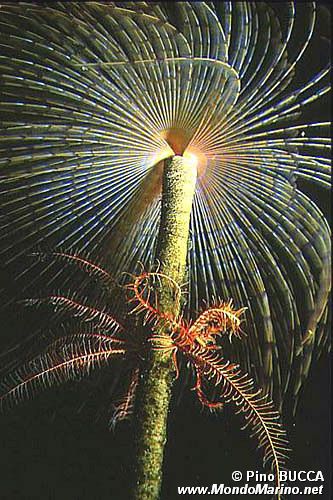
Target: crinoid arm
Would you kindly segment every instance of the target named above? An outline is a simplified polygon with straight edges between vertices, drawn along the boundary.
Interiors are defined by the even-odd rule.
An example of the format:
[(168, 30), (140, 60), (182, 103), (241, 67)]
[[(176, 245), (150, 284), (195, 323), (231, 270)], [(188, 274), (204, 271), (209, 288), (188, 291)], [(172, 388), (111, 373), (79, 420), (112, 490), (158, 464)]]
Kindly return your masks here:
[(220, 334), (229, 333), (230, 337), (234, 336), (240, 338), (244, 334), (241, 329), (241, 320), (240, 318), (246, 309), (247, 308), (241, 308), (237, 310), (233, 307), (231, 299), (229, 302), (219, 301), (214, 304), (201, 313), (191, 326), (188, 333), (194, 339), (202, 343), (206, 341), (213, 341), (214, 336)]
[(224, 405), (224, 402), (220, 401), (212, 401), (208, 399), (204, 392), (202, 385), (202, 378), (200, 373), (201, 372), (197, 370), (196, 375), (196, 383), (193, 389), (195, 390), (199, 400), (200, 401), (202, 405), (207, 407), (211, 410), (222, 409)]
[(94, 323), (98, 327), (104, 329), (112, 329), (116, 332), (125, 328), (111, 315), (96, 307), (90, 306), (83, 303), (73, 294), (71, 298), (60, 294), (53, 294), (45, 297), (22, 300), (23, 304), (30, 306), (39, 306), (43, 304), (51, 305), (54, 309), (54, 313), (68, 314), (75, 318), (77, 318), (81, 321)]
[(159, 272), (143, 272), (139, 275), (134, 277), (133, 280), (127, 287), (129, 294), (128, 302), (135, 304), (132, 313), (144, 313), (144, 323), (156, 325), (157, 323), (167, 326), (168, 324), (172, 325), (178, 323), (171, 313), (163, 312), (160, 303), (161, 294), (166, 293), (171, 294), (176, 304), (178, 310), (181, 302), (182, 294), (181, 288), (171, 277)]
[(47, 252), (39, 251), (32, 252), (30, 255), (37, 257), (40, 261), (51, 260), (60, 262), (66, 264), (71, 264), (76, 266), (80, 269), (84, 271), (87, 275), (101, 283), (104, 287), (108, 289), (110, 285), (119, 286), (115, 279), (104, 269), (94, 261), (93, 262), (88, 258), (81, 254), (73, 253), (69, 253), (65, 251), (58, 250), (58, 251)]
[(77, 381), (90, 375), (93, 370), (108, 365), (114, 357), (124, 357), (127, 352), (127, 347), (125, 341), (97, 333), (85, 334), (81, 333), (58, 339), (47, 347), (44, 352), (28, 361), (15, 371), (4, 377), (0, 384), (0, 410), (7, 410), (19, 402), (34, 396), (38, 391), (70, 381)]
[(241, 414), (246, 422), (243, 429), (250, 428), (251, 436), (256, 439), (264, 457), (264, 466), (270, 466), (276, 477), (276, 485), (280, 486), (279, 472), (285, 465), (288, 455), (289, 447), (286, 434), (280, 422), (280, 417), (268, 395), (263, 394), (261, 390), (256, 389), (254, 382), (249, 376), (241, 371), (239, 366), (224, 360), (218, 353), (208, 352), (199, 346), (188, 356), (194, 364), (199, 375), (196, 387), (199, 399), (202, 404), (212, 407), (202, 390), (201, 379), (211, 380), (217, 390), (220, 402), (231, 403), (235, 408), (237, 414)]
[(131, 370), (130, 377), (130, 382), (125, 393), (118, 401), (113, 402), (113, 412), (109, 422), (109, 428), (114, 429), (118, 423), (127, 419), (131, 417), (133, 411), (136, 392), (139, 380), (140, 369), (137, 367)]

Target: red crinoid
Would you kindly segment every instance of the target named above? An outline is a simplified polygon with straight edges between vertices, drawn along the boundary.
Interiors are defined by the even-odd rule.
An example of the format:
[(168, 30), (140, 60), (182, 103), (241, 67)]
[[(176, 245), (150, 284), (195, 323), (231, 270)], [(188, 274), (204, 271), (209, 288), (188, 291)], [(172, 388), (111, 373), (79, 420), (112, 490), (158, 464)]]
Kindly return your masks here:
[[(162, 293), (172, 294), (174, 301), (181, 302), (183, 294), (180, 287), (169, 277), (160, 272), (144, 272), (134, 277), (122, 290), (126, 292), (126, 303), (131, 306), (122, 319), (108, 309), (89, 305), (75, 297), (56, 294), (36, 299), (29, 299), (24, 302), (30, 305), (51, 304), (55, 310), (76, 318), (82, 328), (75, 333), (67, 334), (53, 341), (39, 354), (28, 361), (15, 371), (5, 376), (1, 385), (0, 406), (4, 409), (42, 389), (71, 380), (77, 380), (90, 374), (92, 370), (109, 364), (115, 358), (126, 359), (131, 366), (128, 386), (123, 396), (116, 402), (111, 422), (112, 426), (130, 415), (134, 402), (143, 359), (149, 345), (154, 349), (164, 350), (167, 355), (172, 354), (177, 374), (179, 357), (183, 357), (193, 368), (196, 380), (194, 388), (200, 402), (211, 410), (218, 409), (229, 403), (235, 407), (237, 413), (242, 414), (245, 421), (244, 429), (249, 427), (264, 455), (264, 464), (270, 464), (279, 486), (279, 471), (284, 465), (288, 448), (287, 439), (271, 400), (255, 387), (254, 381), (235, 364), (224, 358), (223, 341), (225, 336), (242, 338), (241, 320), (245, 308), (234, 309), (231, 301), (215, 301), (192, 322), (161, 310), (159, 299)], [(49, 255), (55, 259), (78, 266), (90, 276), (96, 278), (103, 285), (119, 287), (108, 273), (98, 266), (79, 256), (58, 252)], [(136, 336), (130, 330), (129, 323), (140, 316), (149, 334), (139, 336), (143, 329), (137, 328)], [(208, 390), (213, 389), (214, 399), (208, 397)], [(118, 311), (115, 306), (111, 310)]]

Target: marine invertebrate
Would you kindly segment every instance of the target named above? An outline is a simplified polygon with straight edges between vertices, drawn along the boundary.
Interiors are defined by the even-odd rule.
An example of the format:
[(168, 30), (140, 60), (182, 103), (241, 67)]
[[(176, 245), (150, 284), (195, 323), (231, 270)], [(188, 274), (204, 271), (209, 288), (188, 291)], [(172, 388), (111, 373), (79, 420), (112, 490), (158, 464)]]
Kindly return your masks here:
[[(45, 303), (76, 318), (76, 333), (68, 332), (47, 344), (41, 353), (35, 355), (16, 370), (5, 377), (1, 384), (0, 403), (1, 410), (41, 390), (71, 380), (78, 380), (90, 374), (94, 369), (106, 366), (115, 358), (119, 357), (132, 364), (130, 380), (122, 398), (117, 402), (110, 422), (112, 426), (130, 415), (140, 375), (144, 367), (140, 358), (147, 350), (147, 345), (152, 344), (154, 349), (174, 352), (174, 361), (176, 366), (179, 353), (193, 366), (196, 380), (195, 389), (200, 402), (211, 409), (218, 409), (231, 402), (237, 412), (244, 414), (245, 428), (251, 428), (251, 434), (258, 442), (258, 447), (263, 450), (264, 464), (270, 466), (275, 474), (276, 486), (280, 486), (279, 474), (287, 457), (288, 445), (285, 432), (279, 421), (279, 417), (269, 396), (256, 388), (252, 379), (235, 364), (224, 359), (222, 336), (240, 336), (240, 320), (243, 310), (234, 310), (230, 303), (218, 302), (200, 314), (194, 322), (190, 323), (171, 314), (160, 311), (158, 288), (169, 288), (180, 298), (179, 286), (166, 275), (156, 272), (139, 274), (127, 287), (129, 293), (128, 302), (135, 305), (130, 314), (145, 314), (145, 321), (150, 327), (150, 335), (140, 337), (140, 331), (128, 333), (133, 326), (127, 325), (118, 319), (105, 307), (99, 308), (83, 303), (77, 298), (60, 295), (50, 295), (43, 298), (29, 299), (25, 302), (30, 305), (41, 305)], [(78, 256), (57, 252), (52, 257), (78, 265), (90, 275), (111, 281), (111, 276), (101, 268)], [(218, 399), (212, 402), (206, 394), (206, 385), (214, 387)], [(88, 329), (83, 326), (88, 324), (92, 326)]]
[(316, 3), (298, 4), (284, 3), (279, 14), (270, 6), (259, 3), (177, 3), (171, 7), (164, 3), (101, 3), (40, 5), (23, 3), (1, 5), (1, 82), (0, 99), (1, 137), (1, 258), (8, 269), (17, 274), (23, 273), (22, 287), (36, 279), (34, 269), (19, 268), (19, 256), (40, 244), (84, 251), (104, 259), (113, 275), (123, 271), (134, 272), (139, 259), (148, 267), (153, 263), (160, 207), (161, 173), (165, 157), (183, 153), (197, 161), (198, 179), (192, 212), (188, 264), (190, 286), (188, 312), (212, 296), (233, 297), (237, 307), (247, 306), (250, 334), (245, 347), (235, 354), (246, 366), (251, 358), (259, 379), (275, 389), (275, 398), (281, 400), (288, 387), (297, 393), (309, 369), (313, 354), (326, 346), (327, 299), (329, 291), (329, 227), (318, 206), (304, 190), (304, 180), (325, 189), (329, 184), (329, 156), (328, 121), (305, 121), (300, 114), (329, 91), (327, 64), (298, 83), (297, 71), (310, 50), (318, 15)]
[[(327, 346), (327, 304), (330, 287), (329, 232), (327, 221), (316, 201), (307, 193), (306, 184), (322, 190), (328, 186), (329, 153), (328, 120), (312, 120), (302, 114), (328, 93), (328, 64), (303, 78), (299, 70), (310, 49), (316, 27), (318, 9), (315, 3), (297, 4), (285, 3), (279, 12), (266, 3), (179, 3), (171, 6), (167, 3), (127, 2), (43, 5), (23, 3), (1, 5), (1, 58), (0, 117), (2, 125), (1, 168), (1, 257), (9, 273), (21, 276), (22, 288), (36, 285), (35, 266), (19, 268), (19, 257), (42, 243), (52, 247), (85, 251), (104, 259), (105, 266), (117, 279), (122, 271), (134, 272), (139, 259), (149, 270), (156, 254), (162, 172), (170, 158), (179, 155), (191, 162), (198, 176), (192, 212), (187, 265), (189, 292), (185, 315), (190, 318), (204, 299), (209, 303), (212, 296), (233, 297), (236, 309), (248, 307), (248, 337), (231, 352), (281, 403), (288, 390), (296, 396), (308, 373), (312, 358)], [(65, 279), (61, 269), (51, 277), (55, 283)], [(72, 280), (73, 290), (81, 285)]]

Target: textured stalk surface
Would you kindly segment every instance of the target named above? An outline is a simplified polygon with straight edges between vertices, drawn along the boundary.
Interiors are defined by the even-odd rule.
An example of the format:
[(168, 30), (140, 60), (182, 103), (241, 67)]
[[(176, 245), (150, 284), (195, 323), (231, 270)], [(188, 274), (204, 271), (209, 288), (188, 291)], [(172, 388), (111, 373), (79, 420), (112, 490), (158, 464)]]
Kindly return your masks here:
[[(166, 438), (167, 419), (173, 376), (173, 365), (169, 354), (157, 350), (150, 353), (146, 371), (141, 382), (140, 392), (138, 400), (136, 417), (137, 433), (136, 482), (134, 490), (134, 500), (153, 500), (159, 497), (162, 478), (163, 455)], [(163, 181), (161, 222), (159, 234), (157, 255), (160, 262), (160, 270), (177, 282), (181, 284), (183, 280), (185, 271), (190, 216), (196, 181), (196, 169), (193, 163), (180, 156), (175, 156), (170, 160), (166, 160)], [(167, 290), (160, 290), (159, 302), (161, 310), (173, 312), (176, 316), (179, 312), (172, 296)]]

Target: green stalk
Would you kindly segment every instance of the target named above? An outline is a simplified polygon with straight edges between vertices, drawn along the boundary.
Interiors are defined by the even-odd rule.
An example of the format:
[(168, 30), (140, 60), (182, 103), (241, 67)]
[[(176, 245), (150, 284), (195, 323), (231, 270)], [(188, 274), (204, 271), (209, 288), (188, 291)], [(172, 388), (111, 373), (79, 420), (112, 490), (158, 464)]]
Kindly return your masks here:
[[(162, 478), (163, 452), (167, 439), (167, 417), (174, 374), (174, 367), (169, 353), (152, 349), (149, 357), (143, 377), (140, 383), (138, 400), (136, 410), (136, 417), (137, 448), (135, 473), (136, 479), (133, 498), (137, 500), (158, 500), (160, 491)], [(190, 216), (195, 187), (197, 171), (195, 165), (180, 155), (173, 158), (166, 160), (163, 175), (161, 220), (158, 240), (157, 257), (160, 263), (160, 272), (170, 277), (180, 285), (184, 279), (187, 253)], [(170, 292), (161, 289), (159, 297), (160, 308), (165, 312), (172, 312), (176, 317), (179, 312), (179, 306)]]

